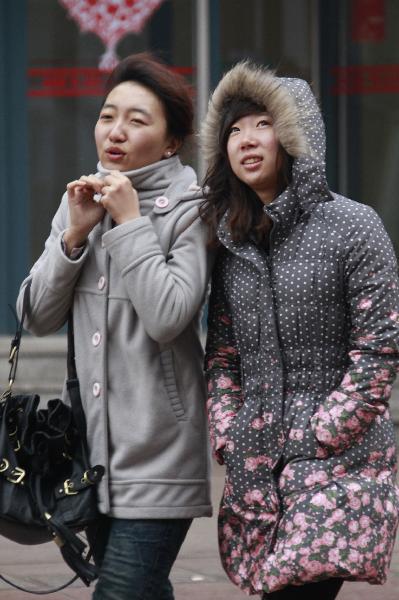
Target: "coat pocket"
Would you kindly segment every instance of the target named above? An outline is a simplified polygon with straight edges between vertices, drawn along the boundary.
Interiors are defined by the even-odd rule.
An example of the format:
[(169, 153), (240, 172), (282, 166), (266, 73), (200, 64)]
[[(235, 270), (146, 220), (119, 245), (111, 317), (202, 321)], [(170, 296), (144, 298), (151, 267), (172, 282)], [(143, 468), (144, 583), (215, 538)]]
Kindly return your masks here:
[(187, 419), (185, 409), (180, 397), (177, 384), (175, 372), (173, 352), (171, 349), (161, 351), (160, 355), (160, 359), (166, 393), (175, 416), (178, 421), (186, 421)]

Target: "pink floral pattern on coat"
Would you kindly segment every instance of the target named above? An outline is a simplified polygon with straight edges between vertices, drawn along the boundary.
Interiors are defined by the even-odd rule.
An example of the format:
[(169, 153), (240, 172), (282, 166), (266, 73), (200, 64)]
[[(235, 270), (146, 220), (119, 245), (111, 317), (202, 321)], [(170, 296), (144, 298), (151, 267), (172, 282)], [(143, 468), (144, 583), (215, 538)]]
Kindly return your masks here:
[[(318, 253), (335, 252), (338, 238), (343, 256), (338, 261), (333, 253), (330, 259), (331, 276), (344, 283), (341, 302), (342, 328), (336, 327), (337, 339), (331, 338), (322, 359), (312, 354), (313, 370), (299, 375), (299, 368), (291, 373), (286, 364), (302, 365), (308, 346), (289, 356), (298, 312), (300, 335), (317, 327), (306, 322), (308, 307), (303, 299), (297, 312), (292, 313), (292, 328), (278, 324), (279, 338), (269, 316), (262, 321), (266, 306), (279, 306), (279, 295), (285, 295), (290, 263), (284, 263), (284, 236), (279, 247), (279, 262), (284, 265), (280, 281), (274, 272), (272, 295), (268, 278), (262, 275), (262, 256), (250, 244), (238, 247), (226, 240), (215, 268), (209, 310), (206, 366), (209, 392), (208, 409), (212, 445), (217, 461), (226, 463), (226, 480), (219, 516), (219, 540), (222, 563), (230, 579), (248, 594), (270, 593), (289, 585), (317, 581), (332, 577), (381, 583), (386, 580), (398, 524), (399, 495), (396, 483), (396, 455), (395, 438), (388, 403), (399, 360), (398, 337), (398, 289), (395, 256), (378, 218), (365, 207), (360, 233), (353, 231), (350, 210), (337, 196), (340, 210), (348, 212), (347, 228), (352, 228), (344, 246), (341, 233), (329, 232), (328, 209), (323, 206), (325, 227), (322, 250)], [(304, 298), (308, 293), (305, 285), (326, 285), (326, 272), (315, 258), (312, 276), (303, 273)], [(300, 251), (302, 241), (310, 239), (305, 228), (313, 226), (310, 220), (301, 225), (295, 247)], [(281, 364), (285, 379), (281, 387), (277, 375)], [(319, 328), (323, 327), (328, 318), (320, 317)], [(339, 337), (346, 326), (347, 338)], [(327, 289), (337, 289), (335, 282)]]

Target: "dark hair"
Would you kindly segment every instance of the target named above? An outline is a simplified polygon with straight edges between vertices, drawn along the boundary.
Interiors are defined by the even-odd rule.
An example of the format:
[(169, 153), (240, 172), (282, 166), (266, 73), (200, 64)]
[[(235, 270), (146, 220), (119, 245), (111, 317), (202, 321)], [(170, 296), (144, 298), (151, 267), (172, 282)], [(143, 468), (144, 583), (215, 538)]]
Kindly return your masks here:
[(178, 142), (183, 143), (187, 137), (193, 134), (193, 124), (194, 112), (191, 91), (188, 85), (182, 76), (174, 72), (166, 65), (149, 53), (141, 53), (126, 57), (116, 66), (107, 79), (105, 86), (105, 97), (118, 85), (124, 82), (137, 82), (152, 91), (159, 99), (164, 107), (169, 135), (175, 138)]
[[(242, 242), (247, 240), (251, 234), (259, 244), (261, 243), (268, 233), (270, 228), (270, 222), (263, 210), (263, 204), (255, 192), (247, 185), (238, 179), (231, 168), (227, 153), (227, 144), (230, 128), (235, 121), (247, 115), (267, 112), (266, 107), (258, 104), (252, 100), (244, 98), (227, 97), (222, 108), (222, 115), (219, 132), (219, 151), (208, 170), (204, 179), (205, 201), (199, 210), (203, 221), (209, 226), (209, 240), (212, 245), (218, 245), (216, 231), (221, 218), (229, 208), (227, 225), (235, 242)], [(279, 191), (283, 190), (291, 181), (292, 158), (280, 145), (281, 164), (279, 168), (280, 174)]]

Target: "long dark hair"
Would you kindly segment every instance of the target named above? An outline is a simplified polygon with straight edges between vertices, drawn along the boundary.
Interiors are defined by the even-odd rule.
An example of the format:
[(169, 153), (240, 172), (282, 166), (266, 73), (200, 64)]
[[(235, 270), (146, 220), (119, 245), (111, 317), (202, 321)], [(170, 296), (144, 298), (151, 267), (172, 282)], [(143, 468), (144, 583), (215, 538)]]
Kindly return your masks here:
[[(259, 105), (250, 99), (240, 98), (226, 98), (224, 105), (219, 134), (219, 151), (207, 172), (204, 180), (205, 200), (200, 209), (201, 218), (209, 227), (209, 241), (211, 245), (219, 245), (216, 234), (218, 225), (223, 215), (228, 211), (227, 224), (234, 242), (243, 242), (251, 236), (260, 244), (267, 235), (270, 228), (270, 222), (263, 209), (263, 204), (255, 192), (247, 185), (238, 179), (231, 168), (227, 153), (227, 144), (230, 128), (235, 121), (247, 115), (267, 112), (264, 106)], [(291, 178), (292, 158), (280, 145), (281, 165), (279, 169), (279, 192), (289, 185)]]

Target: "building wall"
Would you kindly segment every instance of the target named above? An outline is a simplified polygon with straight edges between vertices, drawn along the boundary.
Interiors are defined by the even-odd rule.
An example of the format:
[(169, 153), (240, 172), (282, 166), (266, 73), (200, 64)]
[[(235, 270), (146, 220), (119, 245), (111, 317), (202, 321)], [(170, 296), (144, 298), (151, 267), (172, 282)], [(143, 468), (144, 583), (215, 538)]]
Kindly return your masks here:
[(28, 188), (27, 105), (26, 82), (27, 56), (26, 39), (27, 35), (26, 18), (26, 0), (17, 0), (13, 2), (0, 2), (0, 332), (11, 331), (15, 324), (15, 319), (7, 304), (13, 304), (21, 278), (26, 269), (30, 259), (29, 250), (29, 192)]
[[(320, 100), (326, 122), (328, 178), (331, 188), (376, 207), (399, 250), (399, 208), (396, 198), (399, 181), (399, 171), (396, 167), (399, 141), (398, 132), (399, 46), (396, 42), (396, 25), (399, 19), (399, 2), (393, 0), (209, 0), (210, 23), (201, 25), (209, 30), (211, 87), (215, 85), (223, 72), (238, 60), (249, 58), (277, 69), (280, 74), (303, 77), (310, 81)], [(6, 304), (14, 304), (19, 283), (41, 251), (53, 217), (68, 181), (96, 169), (93, 129), (101, 101), (103, 75), (97, 67), (105, 46), (95, 33), (82, 33), (58, 0), (14, 0), (0, 2), (1, 55), (0, 60), (0, 181), (0, 266), (2, 275), (0, 290), (0, 334), (13, 331), (14, 319)], [(208, 0), (164, 0), (142, 31), (126, 35), (116, 47), (120, 57), (150, 49), (184, 74), (196, 89), (196, 3)], [(198, 162), (198, 149), (194, 148), (184, 159), (195, 166)]]

